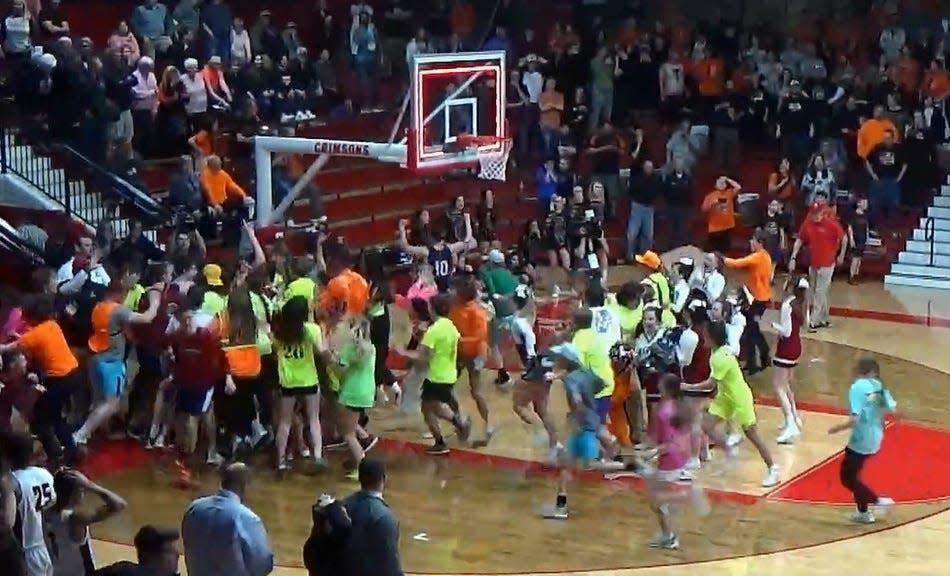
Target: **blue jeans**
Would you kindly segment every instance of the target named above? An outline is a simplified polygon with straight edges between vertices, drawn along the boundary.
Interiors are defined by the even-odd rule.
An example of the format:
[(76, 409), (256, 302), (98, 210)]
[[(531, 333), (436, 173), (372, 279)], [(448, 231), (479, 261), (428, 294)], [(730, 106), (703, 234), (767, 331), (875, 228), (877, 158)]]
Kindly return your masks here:
[(881, 178), (878, 180), (872, 180), (869, 191), (869, 222), (872, 227), (876, 228), (880, 226), (887, 220), (888, 220), (900, 204), (901, 192), (900, 182), (892, 178)]
[(626, 252), (629, 260), (635, 255), (643, 253), (652, 248), (654, 229), (654, 207), (640, 204), (632, 201), (626, 234)]

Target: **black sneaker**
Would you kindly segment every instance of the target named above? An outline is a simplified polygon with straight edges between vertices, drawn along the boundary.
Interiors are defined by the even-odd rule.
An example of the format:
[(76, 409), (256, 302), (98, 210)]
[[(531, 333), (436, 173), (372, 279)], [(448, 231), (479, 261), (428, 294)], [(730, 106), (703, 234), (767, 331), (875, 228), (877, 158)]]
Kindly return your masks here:
[(495, 379), (494, 382), (497, 386), (502, 386), (506, 385), (511, 382), (511, 377), (507, 371), (502, 369), (503, 370), (499, 370)]
[(426, 449), (425, 454), (433, 456), (439, 456), (448, 455), (450, 452), (449, 448), (443, 443), (438, 443)]

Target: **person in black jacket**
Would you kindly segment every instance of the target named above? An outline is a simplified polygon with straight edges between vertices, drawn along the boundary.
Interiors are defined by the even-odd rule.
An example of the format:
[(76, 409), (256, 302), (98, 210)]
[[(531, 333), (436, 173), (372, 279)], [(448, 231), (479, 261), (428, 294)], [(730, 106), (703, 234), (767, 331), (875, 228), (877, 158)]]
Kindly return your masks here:
[(345, 575), (350, 576), (403, 576), (399, 551), (399, 524), (394, 514), (383, 498), (386, 477), (384, 464), (379, 461), (367, 458), (361, 461), (358, 471), (361, 490), (347, 498), (344, 504), (352, 523), (350, 534), (345, 546)]
[(694, 197), (693, 182), (682, 158), (676, 157), (672, 163), (672, 169), (664, 176), (664, 195), (666, 206), (666, 212), (669, 219), (672, 247), (679, 247), (687, 244), (689, 240), (689, 224), (692, 213), (695, 209), (693, 203)]
[(312, 517), (313, 523), (310, 535), (304, 546), (303, 553), (304, 564), (309, 576), (338, 576), (346, 573), (344, 552), (346, 543), (349, 537), (352, 524), (346, 509), (342, 502), (337, 501), (330, 495), (322, 494), (312, 509)]

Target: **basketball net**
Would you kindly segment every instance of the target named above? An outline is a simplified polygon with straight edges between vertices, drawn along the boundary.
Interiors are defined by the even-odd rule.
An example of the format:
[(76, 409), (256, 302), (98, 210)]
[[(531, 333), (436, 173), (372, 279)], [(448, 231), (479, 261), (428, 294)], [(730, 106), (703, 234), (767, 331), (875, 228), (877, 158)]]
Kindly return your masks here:
[[(476, 153), (480, 168), (478, 176), (480, 179), (505, 181), (507, 165), (513, 142), (511, 138), (504, 137), (484, 136), (460, 135), (458, 141), (460, 145)], [(490, 145), (500, 143), (500, 150), (482, 150), (481, 147)]]

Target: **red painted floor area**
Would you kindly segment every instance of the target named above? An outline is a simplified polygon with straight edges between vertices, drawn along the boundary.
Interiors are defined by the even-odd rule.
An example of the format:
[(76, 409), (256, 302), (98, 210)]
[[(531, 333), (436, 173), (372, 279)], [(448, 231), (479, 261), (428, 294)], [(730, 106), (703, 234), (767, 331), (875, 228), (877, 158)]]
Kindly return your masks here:
[[(910, 503), (929, 502), (950, 499), (950, 432), (937, 430), (907, 423), (896, 422), (887, 427), (881, 451), (866, 462), (862, 477), (865, 483), (881, 495), (891, 497), (898, 503)], [(771, 494), (770, 498), (791, 501), (839, 505), (850, 505), (853, 501), (850, 493), (840, 485), (839, 472), (844, 453), (839, 453), (793, 480)], [(846, 436), (842, 436), (842, 442), (846, 442)]]

